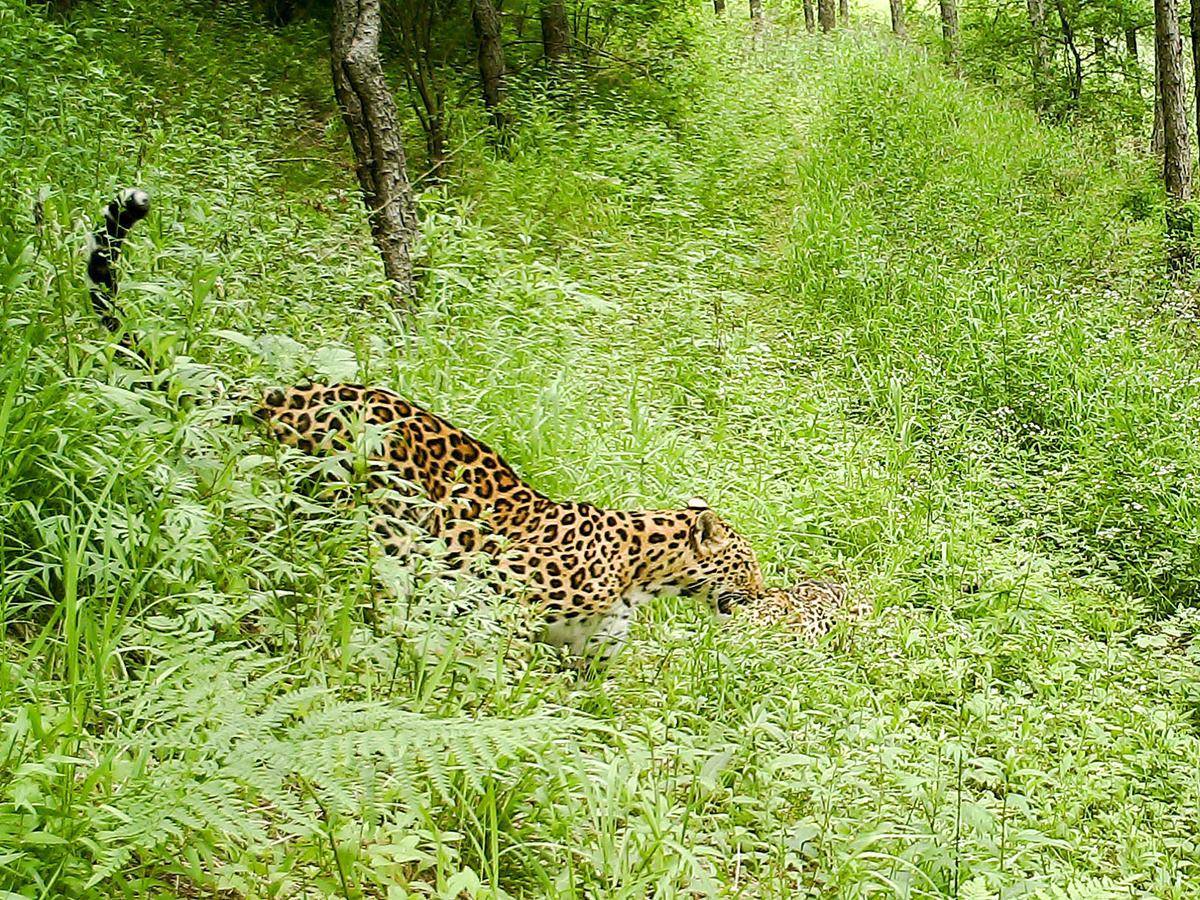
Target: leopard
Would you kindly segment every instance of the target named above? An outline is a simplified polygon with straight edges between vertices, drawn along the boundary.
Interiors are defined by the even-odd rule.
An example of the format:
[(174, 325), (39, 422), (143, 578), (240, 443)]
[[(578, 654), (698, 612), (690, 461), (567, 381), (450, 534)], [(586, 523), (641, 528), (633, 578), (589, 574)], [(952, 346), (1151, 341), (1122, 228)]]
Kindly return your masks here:
[(760, 627), (778, 629), (795, 636), (805, 643), (815, 644), (843, 623), (855, 623), (868, 617), (873, 609), (869, 598), (839, 581), (803, 579), (786, 588), (770, 587), (752, 601), (738, 610), (739, 618)]
[[(553, 499), (532, 486), (496, 451), (458, 426), (387, 389), (353, 383), (302, 383), (263, 391), (252, 412), (274, 440), (310, 456), (343, 452), (365, 443), (372, 536), (385, 553), (401, 556), (412, 549), (411, 524), (444, 544), (446, 562), (465, 570), (482, 558), (501, 594), (532, 605), (541, 623), (540, 639), (577, 657), (608, 658), (624, 644), (636, 611), (658, 597), (694, 596), (720, 620), (727, 620), (735, 609), (765, 594), (764, 574), (750, 542), (699, 497), (676, 509), (611, 509), (585, 502)], [(129, 230), (150, 213), (150, 197), (143, 189), (126, 189), (104, 207), (102, 220), (91, 238), (88, 267), (92, 305), (103, 326), (126, 347), (137, 352), (138, 342), (125, 328), (117, 297), (116, 265)]]

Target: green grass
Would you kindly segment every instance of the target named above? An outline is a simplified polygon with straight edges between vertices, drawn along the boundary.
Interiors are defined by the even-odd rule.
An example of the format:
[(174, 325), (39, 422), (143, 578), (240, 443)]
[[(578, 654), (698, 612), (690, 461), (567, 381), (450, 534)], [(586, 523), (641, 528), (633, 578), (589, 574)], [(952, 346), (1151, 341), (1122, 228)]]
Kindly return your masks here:
[[(509, 159), (473, 140), (481, 114), (462, 112), (455, 184), (423, 197), (427, 265), (418, 320), (407, 330), (387, 306), (330, 100), (318, 27), (266, 31), (242, 6), (163, 1), (83, 7), (66, 28), (0, 2), (3, 323), (0, 330), (0, 888), (22, 896), (563, 896), (1194, 896), (1200, 883), (1196, 654), (1198, 403), (1191, 297), (1158, 278), (1159, 208), (1148, 163), (1106, 153), (1085, 134), (1043, 128), (1028, 111), (954, 80), (871, 34), (820, 42), (777, 27), (755, 52), (737, 22), (688, 25), (689, 47), (654, 80), (513, 86), (522, 120)], [(614, 669), (583, 681), (519, 637), (519, 615), (472, 583), (444, 584), (429, 560), (371, 575), (362, 507), (319, 503), (305, 491), (308, 462), (221, 420), (237, 401), (203, 399), (313, 373), (390, 385), (497, 446), (543, 491), (618, 506), (677, 505), (700, 493), (754, 541), (774, 583), (822, 570), (847, 578), (875, 601), (871, 620), (816, 647), (738, 623), (721, 629), (678, 600), (648, 609)], [(153, 189), (157, 208), (128, 246), (122, 298), (173, 372), (169, 395), (148, 392), (89, 317), (78, 251), (98, 204), (129, 182)], [(436, 611), (465, 596), (483, 604), (477, 620), (448, 620)]]

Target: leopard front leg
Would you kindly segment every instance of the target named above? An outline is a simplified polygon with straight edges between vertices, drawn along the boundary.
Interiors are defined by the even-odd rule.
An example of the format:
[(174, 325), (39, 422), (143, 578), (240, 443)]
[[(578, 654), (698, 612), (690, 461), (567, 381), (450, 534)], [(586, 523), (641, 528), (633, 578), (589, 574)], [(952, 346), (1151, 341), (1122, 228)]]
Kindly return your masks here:
[(627, 639), (634, 612), (634, 607), (623, 602), (618, 604), (600, 619), (599, 624), (584, 647), (584, 655), (594, 660), (607, 662), (621, 650)]
[(625, 642), (634, 613), (634, 606), (619, 601), (602, 613), (581, 614), (574, 616), (547, 617), (543, 634), (544, 642), (566, 649), (571, 655), (583, 661), (606, 662), (614, 656)]

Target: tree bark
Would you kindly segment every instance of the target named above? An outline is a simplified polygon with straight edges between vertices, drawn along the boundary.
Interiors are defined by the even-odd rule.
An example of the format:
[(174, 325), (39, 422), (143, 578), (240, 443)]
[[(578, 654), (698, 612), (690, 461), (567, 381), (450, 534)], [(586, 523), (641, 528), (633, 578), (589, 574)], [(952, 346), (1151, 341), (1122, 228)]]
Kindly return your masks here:
[(1063, 41), (1072, 59), (1072, 67), (1069, 77), (1070, 94), (1073, 108), (1078, 109), (1081, 98), (1083, 73), (1082, 62), (1082, 56), (1077, 45), (1072, 21), (1065, 8), (1063, 0), (1055, 0), (1055, 7), (1059, 17)]
[(762, 26), (763, 18), (762, 0), (749, 0), (749, 11), (751, 20), (756, 27)]
[(894, 34), (901, 39), (907, 39), (908, 35), (904, 15), (904, 0), (889, 0), (891, 21), (891, 27)]
[(429, 169), (426, 177), (433, 183), (440, 183), (444, 181), (446, 174), (446, 169), (449, 159), (449, 154), (446, 147), (446, 133), (444, 107), (439, 107), (436, 115), (428, 119), (426, 133), (426, 144)]
[(423, 177), (435, 183), (442, 180), (449, 155), (446, 149), (446, 88), (445, 84), (446, 56), (434, 38), (443, 15), (442, 5), (426, 0), (389, 0), (386, 21), (391, 35), (399, 38), (397, 61), (402, 63), (410, 101), (421, 126), (426, 142), (428, 171)]
[(505, 96), (506, 64), (501, 41), (501, 21), (493, 0), (472, 0), (472, 15), (473, 25), (478, 44), (478, 65), (482, 86), (484, 103), (489, 113), (491, 123), (500, 138), (504, 137), (508, 122), (504, 106)]
[(814, 0), (803, 0), (803, 8), (806, 30), (810, 33), (814, 32), (816, 27), (815, 7)]
[(1200, 142), (1200, 86), (1200, 44), (1200, 0), (1190, 0), (1190, 20), (1189, 24), (1193, 69), (1193, 83), (1195, 110), (1195, 119), (1197, 139)]
[(379, 57), (380, 11), (379, 0), (335, 0), (331, 44), (331, 67), (334, 90), (355, 154), (357, 175), (367, 209), (373, 239), (382, 257), (385, 273), (401, 297), (410, 298), (413, 290), (411, 249), (417, 235), (417, 220), (394, 100), (386, 82)]
[[(1152, 128), (1150, 140), (1150, 149), (1153, 156), (1162, 157), (1164, 150), (1164, 145), (1161, 84), (1159, 68), (1159, 58), (1155, 39), (1152, 43), (1155, 53), (1152, 66), (1153, 76), (1153, 111)], [(1152, 39), (1156, 37), (1152, 32)]]
[(719, 16), (723, 14), (725, 9), (725, 0), (713, 0), (713, 5), (715, 14)]
[(295, 19), (296, 7), (295, 0), (267, 0), (264, 7), (265, 13), (269, 22), (276, 27), (283, 27), (288, 25)]
[(1162, 113), (1164, 187), (1167, 195), (1166, 216), (1166, 231), (1169, 263), (1172, 269), (1180, 269), (1190, 264), (1192, 257), (1191, 239), (1193, 224), (1188, 204), (1191, 193), (1191, 169), (1181, 32), (1176, 0), (1154, 0), (1156, 66), (1160, 86)]
[(1132, 27), (1125, 29), (1124, 35), (1127, 54), (1137, 60), (1138, 54), (1137, 29)]
[(959, 31), (957, 0), (939, 0), (945, 59), (947, 64), (957, 72), (960, 66)]
[(849, 0), (839, 0), (839, 20), (843, 26), (848, 24), (850, 12)]
[(1164, 152), (1164, 143), (1161, 84), (1158, 66), (1157, 49), (1154, 64), (1154, 97), (1152, 130), (1150, 143), (1151, 153), (1155, 156), (1161, 156)]
[(565, 60), (570, 42), (570, 30), (564, 0), (543, 0), (540, 10), (544, 58), (553, 63), (559, 63)]
[(1031, 66), (1035, 91), (1035, 107), (1040, 110), (1044, 108), (1046, 97), (1046, 86), (1045, 81), (1049, 66), (1049, 59), (1045, 35), (1045, 7), (1044, 0), (1026, 0), (1032, 38)]
[(836, 24), (834, 0), (818, 0), (818, 16), (820, 27), (823, 32), (828, 33), (834, 29)]
[(440, 182), (443, 178), (448, 156), (446, 149), (446, 115), (444, 87), (430, 58), (427, 48), (417, 48), (406, 73), (412, 90), (413, 106), (425, 136), (427, 150), (428, 176), (431, 181)]

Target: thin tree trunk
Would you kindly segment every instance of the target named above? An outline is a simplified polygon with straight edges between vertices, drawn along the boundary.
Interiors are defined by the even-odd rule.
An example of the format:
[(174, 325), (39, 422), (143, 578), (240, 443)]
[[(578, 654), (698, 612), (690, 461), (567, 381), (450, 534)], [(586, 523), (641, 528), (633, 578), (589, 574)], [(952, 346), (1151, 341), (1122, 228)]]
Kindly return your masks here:
[(1154, 64), (1154, 98), (1152, 131), (1150, 145), (1152, 155), (1161, 157), (1164, 152), (1164, 140), (1163, 117), (1161, 82), (1158, 64), (1158, 54), (1156, 48)]
[(1081, 99), (1083, 74), (1082, 65), (1082, 57), (1077, 45), (1072, 22), (1066, 11), (1063, 0), (1055, 0), (1055, 7), (1059, 17), (1061, 31), (1064, 43), (1072, 59), (1072, 70), (1070, 76), (1070, 94), (1072, 102), (1072, 108), (1077, 110)]
[(1126, 49), (1129, 56), (1136, 60), (1138, 55), (1137, 28), (1130, 27), (1125, 29), (1124, 33)]
[(478, 64), (485, 106), (489, 113), (491, 123), (502, 140), (508, 124), (504, 107), (505, 95), (506, 64), (501, 41), (501, 22), (493, 0), (472, 0), (472, 21), (478, 43)]
[(723, 14), (725, 9), (725, 0), (713, 0), (713, 5), (715, 14), (719, 16)]
[(749, 12), (751, 20), (756, 27), (761, 27), (763, 20), (763, 15), (762, 0), (749, 0)]
[(844, 25), (848, 24), (850, 12), (849, 0), (839, 0), (839, 19), (843, 26)]
[(902, 39), (907, 39), (908, 35), (904, 15), (904, 0), (889, 0), (891, 20), (891, 27), (895, 35)]
[(1194, 93), (1196, 133), (1198, 142), (1200, 142), (1200, 0), (1190, 0), (1190, 21), (1189, 25), (1193, 68), (1193, 85)]
[(559, 63), (565, 60), (570, 41), (570, 30), (565, 7), (563, 0), (543, 0), (540, 10), (544, 57), (552, 63)]
[(417, 235), (417, 220), (394, 100), (386, 82), (379, 57), (380, 11), (379, 0), (335, 0), (331, 44), (331, 67), (334, 90), (355, 154), (357, 175), (367, 209), (373, 239), (381, 255), (386, 275), (402, 298), (411, 298), (413, 287), (411, 249)]
[(1049, 67), (1049, 60), (1045, 35), (1045, 7), (1044, 0), (1026, 0), (1032, 38), (1031, 66), (1035, 91), (1035, 106), (1040, 110), (1044, 108), (1046, 97), (1046, 85), (1045, 81)]
[(810, 33), (814, 32), (816, 27), (815, 14), (815, 7), (814, 0), (803, 0), (803, 7), (806, 30)]
[(957, 0), (939, 0), (944, 47), (945, 59), (948, 65), (956, 71), (959, 70), (960, 57), (959, 44), (959, 29)]
[(441, 81), (426, 49), (417, 48), (405, 75), (412, 89), (413, 107), (425, 135), (427, 151), (428, 177), (432, 182), (441, 182), (449, 155), (446, 150), (445, 107), (445, 93)]
[(282, 27), (291, 23), (295, 17), (296, 7), (295, 0), (267, 0), (265, 11), (268, 20), (273, 26)]
[(818, 13), (819, 23), (822, 31), (826, 33), (830, 32), (835, 28), (836, 22), (834, 0), (818, 0)]
[(1181, 31), (1176, 0), (1155, 0), (1155, 51), (1161, 97), (1163, 134), (1164, 186), (1167, 194), (1166, 227), (1169, 263), (1174, 270), (1186, 267), (1192, 259), (1191, 238), (1193, 227), (1192, 216), (1188, 206), (1191, 193), (1191, 172)]
[(427, 155), (429, 170), (426, 176), (431, 183), (441, 183), (445, 178), (449, 154), (446, 147), (446, 132), (443, 108), (439, 107), (435, 115), (428, 119), (426, 135)]

